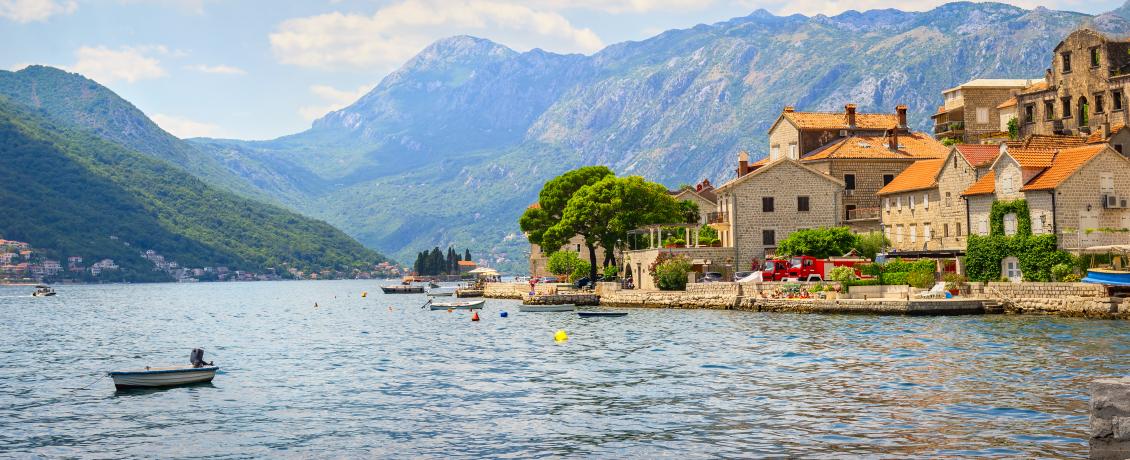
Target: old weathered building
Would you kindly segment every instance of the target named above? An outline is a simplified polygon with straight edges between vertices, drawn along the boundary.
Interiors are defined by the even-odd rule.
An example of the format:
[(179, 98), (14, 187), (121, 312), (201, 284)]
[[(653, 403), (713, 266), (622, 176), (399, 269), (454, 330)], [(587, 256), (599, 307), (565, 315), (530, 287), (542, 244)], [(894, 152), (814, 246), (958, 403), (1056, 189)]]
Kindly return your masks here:
[(980, 143), (983, 139), (999, 137), (1001, 132), (1007, 132), (1007, 122), (1006, 115), (1015, 116), (1015, 100), (1011, 105), (1007, 102), (1021, 91), (1034, 83), (1036, 79), (976, 79), (950, 89), (943, 91), (944, 103), (932, 117), (935, 123), (934, 134), (937, 139), (954, 139), (962, 143)]
[(1055, 47), (1050, 67), (1046, 73), (1044, 81), (1019, 93), (1017, 97), (1017, 106), (1021, 122), (1021, 134), (1056, 134), (1085, 136), (1115, 124), (1127, 124), (1126, 92), (1130, 87), (1130, 41), (1112, 39), (1090, 29), (1080, 29), (1070, 34)]
[(698, 206), (700, 213), (699, 225), (706, 224), (708, 214), (715, 210), (717, 198), (714, 187), (708, 179), (704, 179), (703, 181), (693, 187), (687, 186), (675, 191), (669, 192), (674, 196), (676, 200), (693, 202)]

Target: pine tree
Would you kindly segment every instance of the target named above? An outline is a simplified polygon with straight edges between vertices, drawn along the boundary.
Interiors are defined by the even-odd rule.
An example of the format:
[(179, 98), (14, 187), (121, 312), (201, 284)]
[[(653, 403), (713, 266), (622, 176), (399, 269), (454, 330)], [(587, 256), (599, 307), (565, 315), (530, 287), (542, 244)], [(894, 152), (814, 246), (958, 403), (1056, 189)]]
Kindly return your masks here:
[(470, 249), (465, 249), (465, 253), (463, 257), (463, 260), (470, 261), (472, 260), (471, 254), (469, 250)]
[(458, 263), (459, 257), (454, 251), (453, 247), (449, 247), (447, 254), (445, 274), (457, 273), (458, 269)]

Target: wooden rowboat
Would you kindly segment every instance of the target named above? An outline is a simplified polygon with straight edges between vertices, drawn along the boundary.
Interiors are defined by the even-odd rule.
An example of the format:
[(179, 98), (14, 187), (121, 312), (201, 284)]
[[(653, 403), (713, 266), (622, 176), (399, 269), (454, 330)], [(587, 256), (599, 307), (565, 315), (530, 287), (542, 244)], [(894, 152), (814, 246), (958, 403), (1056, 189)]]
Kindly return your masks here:
[(187, 366), (160, 367), (154, 368), (148, 367), (144, 369), (131, 371), (115, 371), (109, 373), (117, 389), (166, 387), (207, 382), (212, 381), (219, 367), (215, 366), (197, 367)]
[(594, 311), (577, 311), (578, 316), (582, 318), (597, 317), (623, 317), (629, 314), (626, 312), (616, 312)]
[(519, 312), (571, 312), (576, 310), (576, 306), (573, 304), (561, 304), (559, 305), (523, 305), (519, 306)]
[(428, 290), (426, 295), (429, 297), (449, 297), (455, 295), (455, 288), (437, 288)]
[(424, 286), (402, 285), (394, 285), (392, 286), (382, 286), (381, 289), (384, 294), (420, 294), (425, 292)]
[(482, 309), (486, 299), (481, 299), (481, 300), (454, 302), (447, 302), (429, 303), (431, 310), (471, 310)]

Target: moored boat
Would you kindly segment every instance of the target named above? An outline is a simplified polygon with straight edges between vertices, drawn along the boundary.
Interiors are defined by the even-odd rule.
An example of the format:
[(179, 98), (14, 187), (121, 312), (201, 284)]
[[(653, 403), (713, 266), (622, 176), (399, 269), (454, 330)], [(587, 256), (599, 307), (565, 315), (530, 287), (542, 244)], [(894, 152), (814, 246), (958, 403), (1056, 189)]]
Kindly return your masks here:
[(393, 285), (391, 286), (382, 286), (381, 289), (384, 294), (418, 294), (426, 292), (423, 286), (403, 285)]
[(453, 302), (432, 302), (430, 300), (428, 304), (431, 310), (471, 310), (482, 309), (485, 302), (485, 298), (480, 300)]
[(1093, 283), (1114, 286), (1130, 286), (1130, 271), (1107, 269), (1087, 269), (1087, 276), (1080, 281), (1088, 283)]
[(55, 296), (56, 292), (50, 286), (44, 285), (37, 285), (35, 290), (32, 295), (36, 297), (40, 297)]
[(576, 313), (582, 318), (599, 317), (623, 317), (629, 314), (625, 312), (599, 311), (580, 311)]
[(193, 349), (190, 355), (190, 364), (182, 366), (154, 367), (147, 366), (143, 369), (119, 371), (108, 372), (117, 389), (166, 387), (208, 382), (212, 381), (219, 368), (211, 362), (205, 363), (203, 359), (203, 349)]
[(571, 312), (576, 310), (576, 306), (573, 304), (560, 304), (558, 305), (523, 305), (519, 306), (519, 312)]
[(428, 290), (426, 295), (429, 297), (449, 297), (455, 295), (455, 288), (444, 288), (440, 287), (442, 288), (437, 288)]

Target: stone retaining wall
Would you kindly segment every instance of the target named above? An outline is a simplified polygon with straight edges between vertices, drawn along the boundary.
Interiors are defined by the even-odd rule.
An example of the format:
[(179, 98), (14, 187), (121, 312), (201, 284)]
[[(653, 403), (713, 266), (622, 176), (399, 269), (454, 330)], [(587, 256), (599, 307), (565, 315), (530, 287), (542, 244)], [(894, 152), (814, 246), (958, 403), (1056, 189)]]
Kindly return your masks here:
[(1130, 319), (1130, 304), (1127, 300), (1108, 296), (1105, 286), (1089, 283), (1046, 283), (1036, 282), (1010, 283), (990, 282), (981, 289), (985, 297), (1001, 302), (1006, 312), (1021, 314), (1038, 314), (1063, 316), (1118, 319)]
[(697, 294), (683, 291), (625, 290), (619, 290), (606, 293), (600, 297), (601, 305), (616, 307), (684, 308), (689, 309), (728, 309), (734, 307), (738, 299), (737, 295), (727, 296), (720, 296), (702, 293)]
[(980, 314), (985, 312), (981, 301), (972, 299), (962, 300), (912, 300), (874, 299), (870, 300), (852, 299), (825, 300), (805, 299), (747, 299), (741, 301), (738, 309), (750, 311), (809, 313), (840, 313), (898, 315), (935, 315)]
[(1090, 417), (1091, 432), (1089, 442), (1091, 459), (1123, 459), (1130, 458), (1130, 377), (1117, 378), (1099, 379), (1093, 382), (1091, 386)]
[(522, 298), (524, 305), (551, 305), (572, 304), (580, 306), (593, 306), (601, 304), (600, 297), (594, 294), (553, 294), (529, 296), (528, 291)]
[[(483, 297), (499, 299), (520, 299), (529, 294), (529, 283), (485, 283), (483, 290)], [(536, 284), (534, 293), (542, 295), (549, 295), (557, 293), (557, 285), (553, 284)]]

